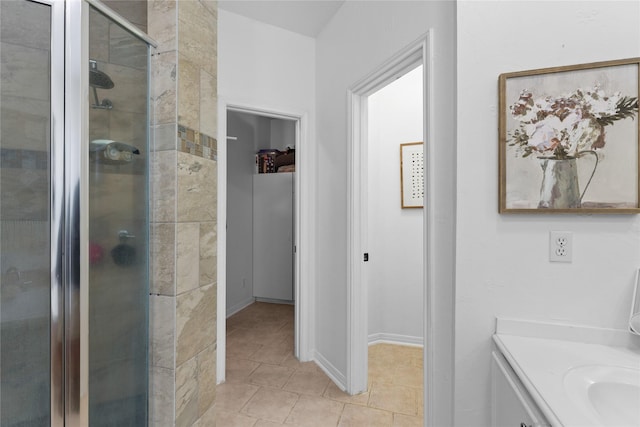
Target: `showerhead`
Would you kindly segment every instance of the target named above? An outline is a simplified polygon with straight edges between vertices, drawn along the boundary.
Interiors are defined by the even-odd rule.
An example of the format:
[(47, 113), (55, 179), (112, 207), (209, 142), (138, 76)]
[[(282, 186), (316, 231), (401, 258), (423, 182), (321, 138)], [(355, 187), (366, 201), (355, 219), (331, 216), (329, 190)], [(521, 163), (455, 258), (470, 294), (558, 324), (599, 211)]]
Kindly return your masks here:
[(114, 84), (110, 77), (105, 73), (101, 71), (92, 69), (90, 72), (90, 86), (95, 88), (102, 89), (110, 89), (114, 87)]
[(91, 108), (100, 109), (111, 110), (113, 106), (112, 102), (108, 99), (103, 99), (101, 103), (97, 93), (97, 89), (111, 89), (115, 86), (114, 83), (108, 75), (97, 68), (97, 60), (90, 60), (89, 79), (90, 87), (93, 89), (94, 103)]
[(105, 73), (97, 69), (97, 62), (94, 60), (90, 60), (90, 71), (89, 69), (90, 86), (94, 88), (103, 89), (111, 89), (114, 87), (114, 83), (110, 77)]

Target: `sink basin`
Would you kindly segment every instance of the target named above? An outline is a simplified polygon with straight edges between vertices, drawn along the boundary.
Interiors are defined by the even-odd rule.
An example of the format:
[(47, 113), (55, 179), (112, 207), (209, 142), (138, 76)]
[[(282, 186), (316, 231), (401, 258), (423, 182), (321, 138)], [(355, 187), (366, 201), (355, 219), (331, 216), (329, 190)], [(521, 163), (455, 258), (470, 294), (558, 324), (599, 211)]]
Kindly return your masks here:
[(564, 387), (573, 402), (577, 405), (586, 413), (590, 414), (598, 424), (617, 427), (628, 426), (640, 427), (640, 368), (635, 368), (601, 365), (589, 365), (570, 369), (564, 376)]

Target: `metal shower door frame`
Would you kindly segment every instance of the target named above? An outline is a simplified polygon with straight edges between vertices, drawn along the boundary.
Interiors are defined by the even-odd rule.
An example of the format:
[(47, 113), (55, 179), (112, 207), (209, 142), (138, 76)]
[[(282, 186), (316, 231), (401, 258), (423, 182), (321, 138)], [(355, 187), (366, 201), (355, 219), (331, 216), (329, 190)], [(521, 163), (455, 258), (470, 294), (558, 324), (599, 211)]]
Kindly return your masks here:
[(50, 205), (49, 209), (50, 221), (50, 381), (50, 427), (63, 427), (65, 418), (64, 395), (64, 317), (65, 273), (64, 268), (65, 240), (65, 157), (65, 92), (65, 6), (64, 1), (48, 0), (30, 0), (51, 7), (50, 100)]
[(64, 427), (80, 427), (89, 425), (89, 378), (88, 271), (88, 169), (88, 147), (88, 121), (89, 85), (88, 79), (89, 55), (88, 51), (89, 37), (88, 19), (89, 7), (84, 0), (65, 0), (65, 85), (64, 188), (65, 193), (64, 210), (64, 253), (63, 260), (64, 282), (64, 403)]
[(122, 17), (97, 0), (28, 0), (51, 6), (51, 173), (50, 192), (51, 248), (51, 320), (50, 333), (51, 427), (85, 427), (89, 425), (89, 295), (88, 264), (89, 196), (88, 180), (89, 160), (87, 155), (89, 148), (89, 8), (93, 7), (151, 46), (156, 47), (157, 43)]

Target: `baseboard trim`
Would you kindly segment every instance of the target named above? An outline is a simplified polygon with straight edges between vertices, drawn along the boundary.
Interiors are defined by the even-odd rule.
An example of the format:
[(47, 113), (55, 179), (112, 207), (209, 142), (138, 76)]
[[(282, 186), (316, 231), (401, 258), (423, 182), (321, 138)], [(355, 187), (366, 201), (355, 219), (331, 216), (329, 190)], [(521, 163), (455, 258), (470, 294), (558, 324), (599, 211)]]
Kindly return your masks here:
[(260, 302), (278, 304), (295, 305), (295, 301), (291, 300), (272, 299), (270, 298), (255, 297), (255, 302)]
[(424, 347), (424, 339), (421, 337), (401, 335), (398, 334), (380, 333), (368, 335), (368, 341), (369, 345), (381, 343), (395, 344), (408, 346), (419, 347)]
[(323, 371), (342, 391), (346, 391), (346, 379), (344, 375), (334, 366), (321, 354), (316, 351), (313, 351), (313, 360)]
[(226, 318), (227, 318), (247, 307), (255, 302), (255, 298), (253, 296), (231, 307), (227, 307), (226, 314)]

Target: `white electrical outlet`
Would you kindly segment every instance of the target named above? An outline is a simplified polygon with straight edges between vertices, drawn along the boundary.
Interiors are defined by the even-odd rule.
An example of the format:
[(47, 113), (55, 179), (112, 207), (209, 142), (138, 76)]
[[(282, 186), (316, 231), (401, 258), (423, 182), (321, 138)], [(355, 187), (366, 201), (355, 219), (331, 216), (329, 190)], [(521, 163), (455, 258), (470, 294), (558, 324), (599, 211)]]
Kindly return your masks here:
[(572, 233), (563, 231), (551, 231), (549, 241), (549, 262), (572, 262), (573, 247), (572, 240)]

